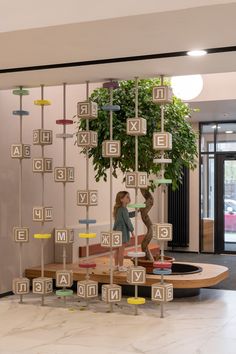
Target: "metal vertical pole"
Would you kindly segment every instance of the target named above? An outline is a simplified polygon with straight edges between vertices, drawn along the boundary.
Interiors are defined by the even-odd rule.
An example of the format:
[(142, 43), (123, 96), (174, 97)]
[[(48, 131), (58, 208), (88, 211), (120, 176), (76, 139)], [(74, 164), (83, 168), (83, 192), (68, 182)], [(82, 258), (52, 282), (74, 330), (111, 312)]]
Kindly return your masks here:
[[(41, 277), (44, 277), (44, 239), (41, 239)], [(44, 174), (42, 171), (41, 175), (42, 193), (42, 207), (44, 207)], [(44, 127), (44, 105), (42, 105), (41, 108), (41, 128), (43, 131)], [(41, 100), (45, 99), (44, 98), (44, 85), (41, 85)], [(42, 158), (44, 158), (44, 147), (45, 146), (41, 145)], [(41, 300), (41, 304), (43, 307), (44, 303), (44, 295), (42, 295)], [(42, 229), (44, 226), (44, 221), (42, 221), (41, 223)]]
[[(63, 227), (65, 230), (66, 226), (66, 182), (63, 182)], [(64, 123), (63, 128), (63, 135), (64, 133), (63, 140), (63, 167), (66, 167), (66, 135), (65, 137), (66, 131), (66, 126)], [(63, 83), (63, 118), (65, 121), (66, 117), (66, 85), (67, 84)], [(63, 243), (63, 269), (66, 270), (66, 247)], [(62, 288), (65, 289), (65, 287)]]
[[(19, 162), (19, 224), (21, 228), (22, 226), (22, 159), (20, 159)], [(20, 243), (19, 255), (20, 271), (20, 278), (24, 277), (23, 276), (22, 256), (22, 243)], [(22, 144), (22, 121), (22, 115), (20, 115), (20, 144)], [(20, 95), (20, 111), (22, 111), (22, 95)], [(24, 302), (23, 301), (23, 295), (20, 295), (20, 303)], [(20, 86), (20, 91), (22, 88), (22, 86)]]

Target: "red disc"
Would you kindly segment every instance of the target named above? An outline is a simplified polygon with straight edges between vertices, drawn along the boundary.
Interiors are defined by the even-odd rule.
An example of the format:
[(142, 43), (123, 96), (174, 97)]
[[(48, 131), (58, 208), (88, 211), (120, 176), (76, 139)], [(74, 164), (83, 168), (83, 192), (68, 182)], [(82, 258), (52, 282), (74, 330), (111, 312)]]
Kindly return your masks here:
[(153, 267), (155, 268), (164, 269), (171, 269), (172, 265), (172, 263), (166, 261), (162, 262), (161, 261), (157, 261), (153, 263)]
[(65, 119), (59, 119), (61, 120), (56, 120), (56, 124), (63, 125), (69, 125), (73, 124), (73, 120)]
[(80, 263), (79, 266), (81, 268), (87, 268), (85, 269), (92, 268), (96, 268), (96, 264), (94, 263)]

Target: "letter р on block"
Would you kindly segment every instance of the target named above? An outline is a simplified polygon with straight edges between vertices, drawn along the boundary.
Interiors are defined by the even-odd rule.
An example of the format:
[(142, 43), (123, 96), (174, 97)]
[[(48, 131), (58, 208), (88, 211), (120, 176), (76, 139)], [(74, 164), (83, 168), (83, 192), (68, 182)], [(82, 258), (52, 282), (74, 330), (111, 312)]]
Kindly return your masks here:
[(74, 231), (71, 229), (55, 229), (55, 243), (64, 244), (68, 244), (73, 242), (74, 240)]
[(85, 119), (96, 119), (98, 115), (98, 110), (97, 103), (90, 101), (85, 101), (83, 102), (78, 102), (77, 105), (77, 114), (78, 118)]
[(33, 130), (33, 144), (36, 145), (51, 145), (53, 140), (53, 137), (52, 130), (48, 130), (38, 129), (37, 130)]
[(38, 294), (44, 295), (52, 293), (53, 289), (53, 280), (50, 278), (44, 277), (41, 277), (33, 279), (33, 293)]
[(173, 299), (173, 284), (167, 283), (162, 284), (159, 282), (160, 283), (155, 283), (151, 285), (152, 299), (154, 301), (165, 302), (172, 301)]
[(98, 295), (98, 283), (94, 281), (90, 280), (85, 280), (83, 281), (78, 281), (77, 284), (77, 296), (83, 298), (90, 298), (97, 297)]
[(141, 284), (145, 284), (146, 280), (146, 268), (139, 266), (133, 266), (128, 269), (127, 278), (127, 282), (131, 284), (137, 285)]
[(109, 232), (111, 231), (106, 232), (102, 231), (101, 234), (101, 246), (106, 247), (120, 247), (122, 244), (122, 232), (120, 231), (115, 231)]
[(71, 270), (60, 270), (56, 271), (56, 286), (59, 287), (71, 287), (73, 283), (73, 271)]
[(23, 278), (17, 278), (13, 279), (13, 285), (12, 283), (13, 289), (13, 293), (17, 295), (21, 295), (28, 294), (30, 291), (30, 280), (27, 278)]
[(14, 227), (13, 229), (14, 241), (18, 243), (25, 243), (29, 242), (29, 228), (27, 227)]
[(166, 223), (154, 223), (153, 226), (153, 239), (159, 240), (162, 241), (171, 241), (172, 239), (172, 224)]
[(147, 188), (148, 184), (148, 180), (147, 173), (145, 172), (128, 172), (127, 171), (125, 180), (126, 188)]
[(113, 303), (119, 302), (121, 301), (122, 295), (122, 290), (121, 286), (115, 284), (109, 285), (111, 284), (105, 284), (107, 285), (102, 285), (102, 301), (107, 302), (105, 303), (110, 303), (115, 302)]

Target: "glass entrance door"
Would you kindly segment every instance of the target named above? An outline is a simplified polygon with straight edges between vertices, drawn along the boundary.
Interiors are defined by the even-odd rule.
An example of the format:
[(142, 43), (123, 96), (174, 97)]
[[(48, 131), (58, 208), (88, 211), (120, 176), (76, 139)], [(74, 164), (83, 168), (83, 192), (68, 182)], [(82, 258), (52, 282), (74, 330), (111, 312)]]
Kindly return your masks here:
[(223, 252), (228, 252), (232, 253), (236, 252), (236, 154), (223, 154), (217, 157), (216, 162), (217, 166), (216, 185), (216, 194), (217, 198), (215, 206), (216, 206), (216, 221), (215, 238), (216, 252), (220, 253)]

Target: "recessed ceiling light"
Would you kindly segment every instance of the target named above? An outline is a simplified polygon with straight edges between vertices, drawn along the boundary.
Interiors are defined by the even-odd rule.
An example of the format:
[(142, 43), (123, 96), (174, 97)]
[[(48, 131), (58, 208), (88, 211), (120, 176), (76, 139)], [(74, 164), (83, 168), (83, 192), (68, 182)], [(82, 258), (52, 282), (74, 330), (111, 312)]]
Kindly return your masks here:
[(195, 57), (199, 56), (203, 56), (207, 54), (207, 51), (203, 50), (191, 50), (193, 51), (189, 51), (188, 50), (187, 55), (192, 56), (197, 56)]
[(214, 129), (218, 126), (215, 125), (212, 125), (211, 128)]
[(232, 130), (228, 130), (226, 131), (225, 132), (225, 133), (230, 134), (234, 133), (233, 132)]

